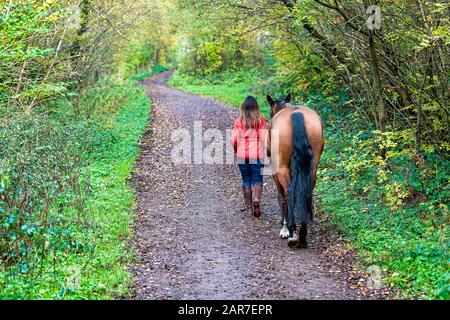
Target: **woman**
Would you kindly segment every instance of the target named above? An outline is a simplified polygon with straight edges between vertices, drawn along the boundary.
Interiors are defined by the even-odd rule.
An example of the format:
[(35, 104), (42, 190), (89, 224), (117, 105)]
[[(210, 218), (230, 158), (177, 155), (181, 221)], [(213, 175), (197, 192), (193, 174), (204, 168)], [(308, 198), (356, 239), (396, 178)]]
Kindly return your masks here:
[(253, 211), (254, 217), (260, 217), (260, 203), (262, 192), (262, 183), (263, 181), (262, 174), (264, 154), (264, 146), (265, 136), (267, 129), (267, 125), (265, 119), (260, 115), (259, 106), (255, 98), (251, 96), (246, 98), (241, 107), (240, 117), (235, 121), (231, 139), (231, 141), (242, 177), (244, 208), (240, 211)]

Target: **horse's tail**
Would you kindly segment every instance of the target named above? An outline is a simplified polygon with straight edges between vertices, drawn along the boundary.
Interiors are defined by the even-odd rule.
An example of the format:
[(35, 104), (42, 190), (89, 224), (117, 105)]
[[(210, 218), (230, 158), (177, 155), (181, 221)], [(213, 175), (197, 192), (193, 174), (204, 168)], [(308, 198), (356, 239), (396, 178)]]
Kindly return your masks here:
[(291, 176), (291, 183), (288, 191), (289, 223), (289, 229), (293, 229), (295, 225), (295, 220), (299, 220), (302, 223), (307, 224), (313, 220), (312, 203), (312, 184), (313, 158), (312, 148), (308, 138), (304, 122), (304, 115), (300, 112), (294, 112), (292, 115), (292, 134), (293, 138), (291, 162), (290, 166)]

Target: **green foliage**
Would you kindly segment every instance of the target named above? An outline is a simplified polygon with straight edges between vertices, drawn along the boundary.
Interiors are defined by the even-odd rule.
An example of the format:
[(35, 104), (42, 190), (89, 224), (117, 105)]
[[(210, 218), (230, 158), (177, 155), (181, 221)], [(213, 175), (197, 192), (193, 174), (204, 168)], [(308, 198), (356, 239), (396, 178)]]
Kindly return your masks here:
[(155, 50), (152, 44), (147, 44), (143, 45), (138, 43), (126, 47), (120, 54), (117, 58), (123, 64), (119, 68), (119, 76), (122, 78), (127, 78), (130, 76), (135, 74), (136, 72), (149, 64), (155, 56)]
[(162, 8), (156, 9), (152, 6), (163, 2), (156, 0), (150, 5), (145, 1), (137, 0), (130, 3), (125, 13), (119, 3), (93, 0), (79, 2), (78, 7), (71, 1), (54, 1), (19, 0), (0, 2), (0, 298), (108, 298), (127, 293), (129, 276), (125, 266), (132, 256), (126, 246), (130, 233), (129, 224), (132, 218), (133, 192), (126, 183), (138, 151), (137, 143), (148, 119), (149, 101), (143, 90), (135, 87), (135, 82), (140, 78), (165, 69), (157, 63), (165, 62), (171, 41), (167, 29), (159, 23)]
[(282, 39), (274, 40), (268, 50), (275, 59), (274, 65), (269, 68), (273, 70), (261, 85), (261, 90), (268, 92), (276, 92), (285, 95), (289, 93), (306, 100), (310, 94), (318, 92), (325, 94), (333, 94), (336, 90), (336, 81), (335, 72), (327, 68), (326, 64), (323, 57), (316, 53), (317, 47), (312, 41), (305, 41), (300, 44), (295, 44)]
[[(384, 270), (385, 282), (400, 289), (404, 296), (433, 299), (449, 299), (448, 272), (448, 201), (450, 194), (448, 175), (450, 162), (426, 151), (416, 154), (414, 147), (414, 135), (411, 131), (383, 132), (355, 127), (349, 129), (348, 124), (354, 116), (338, 104), (331, 104), (320, 97), (312, 96), (308, 102), (309, 106), (317, 109), (325, 120), (326, 136), (326, 146), (319, 170), (319, 180), (315, 194), (321, 201), (320, 211), (332, 217), (329, 223), (347, 238), (358, 251), (363, 265), (378, 265)], [(381, 149), (385, 151), (385, 158), (380, 155)]]
[[(67, 203), (80, 201), (77, 181), (80, 174), (78, 144), (83, 142), (81, 134), (86, 133), (82, 126), (71, 125), (46, 116), (25, 118), (17, 115), (11, 115), (2, 126), (0, 143), (1, 157), (0, 176), (3, 182), (0, 192), (1, 198), (0, 206), (2, 213), (0, 220), (2, 224), (2, 237), (0, 241), (1, 261), (7, 265), (19, 263), (21, 268), (28, 269), (28, 263), (23, 262), (33, 253), (34, 241), (45, 244), (49, 236), (48, 231), (54, 222), (61, 227), (60, 223), (53, 221), (48, 222), (48, 215), (53, 205), (53, 201), (70, 192), (71, 196), (66, 198)], [(45, 143), (39, 143), (42, 139)]]
[(260, 32), (244, 33), (240, 22), (233, 24), (225, 20), (225, 16), (221, 10), (215, 10), (211, 7), (207, 6), (203, 6), (201, 2), (188, 0), (190, 1), (177, 1), (176, 9), (169, 12), (172, 19), (172, 23), (176, 26), (176, 35), (178, 39), (177, 50), (175, 57), (179, 69), (182, 73), (194, 76), (206, 76), (231, 70), (236, 71), (245, 68), (247, 69), (256, 68), (263, 65), (263, 57), (264, 53), (263, 46), (255, 40)]
[[(32, 103), (38, 99), (48, 99), (60, 96), (65, 91), (67, 84), (62, 81), (57, 83), (51, 78), (45, 75), (46, 69), (51, 65), (56, 53), (56, 48), (47, 45), (42, 40), (52, 32), (55, 22), (63, 23), (68, 16), (68, 11), (64, 10), (64, 6), (51, 1), (44, 2), (27, 0), (28, 1), (1, 1), (0, 6), (0, 84), (0, 103), (20, 101), (22, 103)], [(29, 76), (33, 77), (35, 81), (29, 81)]]
[[(126, 245), (131, 234), (130, 225), (133, 215), (134, 195), (127, 182), (139, 150), (138, 142), (147, 123), (149, 108), (148, 98), (143, 90), (135, 87), (133, 82), (113, 83), (108, 80), (85, 92), (78, 108), (74, 108), (66, 100), (67, 109), (56, 108), (57, 112), (33, 126), (25, 123), (25, 129), (17, 127), (18, 136), (6, 135), (17, 142), (2, 139), (2, 147), (16, 148), (2, 164), (0, 193), (1, 229), (0, 247), (2, 252), (0, 272), (0, 290), (2, 298), (27, 299), (42, 298), (65, 299), (87, 299), (110, 298), (127, 293), (130, 276), (125, 266), (133, 256)], [(47, 145), (42, 146), (31, 139), (45, 139)], [(82, 113), (82, 117), (73, 118), (75, 112)]]

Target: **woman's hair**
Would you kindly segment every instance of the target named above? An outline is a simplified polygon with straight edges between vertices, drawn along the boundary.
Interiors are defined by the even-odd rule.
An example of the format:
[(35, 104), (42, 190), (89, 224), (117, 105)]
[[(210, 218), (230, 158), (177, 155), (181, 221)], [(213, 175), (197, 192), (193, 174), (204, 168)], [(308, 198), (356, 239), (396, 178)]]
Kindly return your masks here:
[(248, 96), (244, 101), (241, 107), (240, 117), (241, 117), (242, 122), (246, 129), (258, 129), (258, 128), (260, 124), (260, 120), (261, 118), (259, 110), (259, 106), (256, 99), (252, 96)]

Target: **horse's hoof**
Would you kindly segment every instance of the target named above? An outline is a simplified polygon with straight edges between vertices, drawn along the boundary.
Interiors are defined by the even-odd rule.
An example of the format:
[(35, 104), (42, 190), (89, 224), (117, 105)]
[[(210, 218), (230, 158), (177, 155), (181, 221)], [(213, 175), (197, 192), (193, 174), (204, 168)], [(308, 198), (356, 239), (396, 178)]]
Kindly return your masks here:
[(300, 244), (300, 242), (298, 238), (299, 237), (291, 237), (289, 238), (288, 239), (288, 246), (291, 248), (298, 248)]
[(304, 241), (300, 242), (299, 247), (299, 248), (306, 249), (308, 248), (308, 245), (306, 241), (302, 242)]

